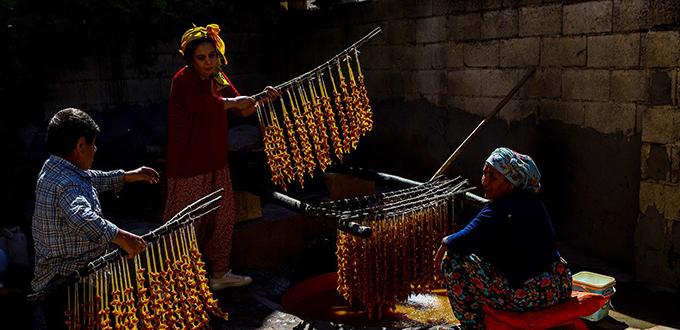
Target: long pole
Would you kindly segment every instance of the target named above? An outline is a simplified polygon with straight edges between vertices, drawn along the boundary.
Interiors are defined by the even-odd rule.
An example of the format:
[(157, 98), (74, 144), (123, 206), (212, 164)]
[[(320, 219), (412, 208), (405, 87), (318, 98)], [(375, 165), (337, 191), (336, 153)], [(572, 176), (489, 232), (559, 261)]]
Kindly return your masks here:
[(487, 125), (490, 121), (509, 101), (514, 95), (534, 73), (536, 69), (534, 66), (525, 75), (513, 88), (497, 105), (492, 113), (491, 113), (483, 120), (477, 126), (447, 159), (444, 164), (440, 167), (430, 180), (432, 180), (446, 171), (453, 161), (458, 158), (464, 148), (478, 133), (483, 128)]
[[(361, 46), (375, 36), (383, 31), (381, 28), (377, 27), (366, 35), (324, 63), (311, 70), (274, 87), (280, 92), (294, 84), (316, 76), (317, 72), (325, 70), (328, 67), (346, 58), (352, 52), (357, 51), (357, 48)], [(266, 92), (261, 92), (252, 96), (257, 99), (265, 96)]]

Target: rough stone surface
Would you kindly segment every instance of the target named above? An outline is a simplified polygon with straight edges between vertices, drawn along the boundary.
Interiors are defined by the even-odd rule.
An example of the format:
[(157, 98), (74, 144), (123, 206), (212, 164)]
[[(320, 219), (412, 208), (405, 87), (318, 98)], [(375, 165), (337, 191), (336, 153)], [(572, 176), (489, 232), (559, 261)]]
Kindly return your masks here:
[(587, 55), (586, 49), (587, 41), (585, 37), (547, 37), (543, 39), (541, 54), (541, 66), (586, 66)]
[(500, 42), (500, 63), (501, 67), (522, 67), (539, 65), (540, 42), (539, 38), (514, 38), (506, 40)]
[(500, 38), (518, 36), (518, 11), (515, 9), (508, 9), (506, 10), (484, 12), (482, 15), (482, 21), (481, 34), (482, 38)]
[(446, 22), (447, 20), (445, 16), (438, 17), (433, 17), (420, 19), (416, 20), (416, 42), (420, 43), (437, 42), (446, 40), (447, 35)]
[(653, 182), (649, 181), (641, 181), (640, 186), (640, 211), (647, 214), (649, 209), (655, 209), (666, 219), (680, 219), (680, 190), (677, 185)]
[(433, 0), (424, 0), (422, 1), (408, 1), (403, 4), (404, 8), (405, 15), (416, 18), (421, 17), (425, 17), (432, 16), (433, 10)]
[(647, 14), (649, 9), (649, 0), (613, 0), (613, 32), (628, 31), (635, 31), (640, 29), (646, 25)]
[(451, 71), (447, 73), (448, 89), (448, 94), (456, 96), (472, 96), (481, 94), (481, 70), (461, 70), (459, 71)]
[(680, 183), (680, 147), (676, 146), (669, 147), (670, 153), (670, 160), (671, 164), (670, 177), (670, 182), (676, 184)]
[(480, 97), (469, 97), (465, 99), (465, 106), (464, 110), (468, 113), (476, 115), (480, 117), (485, 117), (489, 115), (494, 109), (500, 100), (500, 98)]
[(557, 120), (567, 124), (580, 126), (584, 126), (585, 122), (585, 105), (581, 102), (567, 102), (548, 100), (540, 102), (540, 109), (539, 116), (542, 121)]
[[(659, 251), (659, 250), (663, 249), (665, 241), (665, 230), (666, 221), (661, 213), (655, 207), (650, 207), (643, 210), (639, 221), (636, 236), (637, 241), (648, 249)], [(648, 193), (654, 193), (648, 184), (643, 182), (641, 185), (641, 196), (643, 192)]]
[(650, 73), (651, 75), (649, 84), (650, 88), (650, 103), (654, 105), (668, 105), (672, 104), (672, 100), (673, 82), (670, 72), (664, 71), (655, 71)]
[(480, 11), (482, 8), (482, 1), (472, 0), (464, 0), (465, 2), (465, 10), (469, 12), (471, 12)]
[(538, 97), (547, 98), (557, 98), (561, 96), (561, 70), (549, 68), (541, 68), (536, 71), (533, 77), (530, 78), (520, 90), (519, 92), (522, 97), (527, 97), (534, 98)]
[(503, 1), (501, 0), (484, 0), (486, 1), (482, 1), (482, 9), (485, 10), (489, 10), (500, 9), (503, 5)]
[(570, 34), (608, 32), (612, 30), (612, 1), (593, 1), (563, 6), (563, 34)]
[(422, 94), (436, 94), (445, 93), (447, 88), (446, 81), (446, 73), (441, 70), (428, 70), (424, 71), (418, 71), (415, 78), (417, 86), (417, 91)]
[(475, 67), (482, 67), (499, 66), (499, 44), (495, 41), (491, 41), (489, 42), (484, 42), (468, 44), (465, 44), (464, 49), (464, 57), (465, 65)]
[(550, 6), (534, 7), (521, 7), (519, 13), (519, 36), (526, 36), (547, 35), (558, 34), (562, 31), (561, 9), (562, 9), (561, 5), (548, 5)]
[(449, 16), (447, 23), (448, 39), (451, 40), (462, 40), (479, 39), (481, 35), (481, 26), (482, 18), (480, 13), (469, 13), (464, 15)]
[(646, 144), (648, 150), (647, 157), (642, 159), (644, 166), (643, 165), (644, 170), (641, 177), (650, 179), (660, 181), (666, 181), (670, 179), (671, 161), (668, 152), (668, 148), (659, 144)]
[(465, 66), (464, 57), (464, 44), (453, 41), (450, 41), (446, 50), (446, 68), (457, 68)]
[(650, 143), (668, 144), (675, 143), (680, 137), (680, 133), (676, 128), (680, 123), (677, 110), (671, 107), (662, 107), (659, 106), (646, 109), (643, 114), (642, 119), (642, 141)]
[(588, 37), (588, 59), (587, 63), (589, 67), (638, 67), (640, 59), (640, 34), (636, 33), (632, 34), (618, 35), (596, 36)]
[(437, 16), (438, 15), (443, 15), (461, 12), (465, 10), (465, 5), (464, 1), (437, 0), (433, 0), (433, 15)]
[(484, 96), (505, 96), (514, 86), (518, 80), (519, 70), (500, 70), (494, 69), (492, 70), (481, 70), (480, 75), (480, 81), (482, 82), (481, 95)]
[(393, 20), (387, 22), (384, 30), (386, 42), (390, 44), (410, 44), (415, 42), (416, 38), (416, 25), (415, 20), (409, 19), (399, 19)]
[(673, 0), (650, 0), (649, 11), (649, 27), (661, 26), (668, 25), (675, 25), (677, 26), (680, 22), (680, 2)]
[(635, 104), (614, 104), (607, 102), (588, 102), (584, 104), (584, 125), (604, 134), (623, 134), (629, 136), (633, 135), (635, 131), (636, 117), (636, 111)]
[(582, 100), (605, 101), (609, 99), (610, 72), (606, 70), (564, 70), (562, 77), (562, 94), (563, 98), (575, 100)]
[(505, 120), (506, 124), (509, 125), (520, 122), (533, 116), (535, 121), (538, 116), (540, 109), (540, 102), (536, 100), (523, 100), (513, 100), (509, 101), (507, 105), (498, 113), (499, 118)]
[(393, 46), (381, 45), (368, 45), (362, 48), (361, 53), (360, 59), (362, 66), (368, 67), (372, 69), (388, 69), (392, 66), (391, 60), (391, 56), (390, 52), (393, 48)]
[(418, 45), (414, 47), (415, 54), (414, 59), (414, 65), (415, 69), (426, 69), (440, 69), (445, 66), (446, 56), (445, 51), (446, 53), (445, 43), (436, 43), (434, 44)]
[(397, 46), (392, 46), (390, 49), (390, 63), (392, 64), (391, 68), (395, 70), (402, 70), (413, 69), (415, 66), (415, 53), (416, 47), (401, 45)]
[(647, 100), (648, 93), (647, 86), (647, 76), (645, 71), (639, 70), (617, 70), (611, 72), (611, 80), (610, 99), (615, 102), (630, 101), (639, 101), (643, 102)]
[(667, 67), (678, 66), (678, 62), (680, 57), (680, 47), (676, 46), (680, 44), (680, 32), (676, 31), (652, 31), (647, 34), (647, 37), (646, 51), (643, 58), (647, 67)]

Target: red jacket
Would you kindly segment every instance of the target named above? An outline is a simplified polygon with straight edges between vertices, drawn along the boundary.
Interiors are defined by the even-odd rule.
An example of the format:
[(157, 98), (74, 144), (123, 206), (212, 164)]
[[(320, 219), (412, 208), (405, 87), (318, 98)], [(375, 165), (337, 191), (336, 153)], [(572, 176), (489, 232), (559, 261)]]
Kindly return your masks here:
[[(210, 79), (202, 80), (194, 70), (186, 66), (174, 75), (171, 87), (168, 110), (168, 142), (166, 152), (166, 169), (168, 177), (189, 177), (214, 171), (227, 166), (228, 143), (228, 134), (227, 111), (223, 109), (223, 103), (220, 98), (212, 95)], [(229, 80), (229, 85), (220, 91), (221, 97), (232, 97), (240, 95)]]

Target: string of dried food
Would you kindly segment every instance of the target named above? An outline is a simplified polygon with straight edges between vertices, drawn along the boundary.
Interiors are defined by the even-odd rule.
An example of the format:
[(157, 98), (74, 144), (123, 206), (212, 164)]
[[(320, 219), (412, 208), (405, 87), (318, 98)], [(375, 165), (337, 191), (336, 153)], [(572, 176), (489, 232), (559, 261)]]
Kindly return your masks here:
[(365, 78), (362, 71), (358, 55), (358, 51), (355, 51), (355, 58), (358, 75), (357, 80), (357, 84), (360, 94), (360, 110), (361, 116), (361, 132), (362, 136), (371, 131), (373, 127), (372, 110), (368, 97), (366, 88), (365, 83)]
[(343, 142), (343, 149), (345, 153), (349, 153), (351, 150), (353, 145), (355, 145), (359, 138), (353, 134), (358, 131), (355, 129), (356, 121), (356, 115), (353, 101), (350, 92), (348, 91), (346, 79), (344, 76), (339, 61), (337, 65), (337, 70), (339, 78), (339, 87), (346, 112), (347, 127), (347, 131), (343, 131), (343, 136), (345, 140)]
[(304, 119), (303, 110), (300, 108), (297, 100), (298, 96), (293, 89), (292, 93), (289, 89), (287, 92), (292, 111), (294, 116), (296, 131), (300, 140), (306, 172), (312, 177), (316, 166), (315, 156), (309, 136), (314, 134), (310, 127), (309, 130)]
[[(333, 88), (333, 96), (335, 107), (339, 117), (341, 126), (342, 134), (340, 153), (341, 155), (347, 152), (350, 148), (351, 144), (349, 134), (350, 130), (349, 125), (349, 121), (348, 116), (345, 109), (342, 104), (342, 100), (341, 96), (336, 87), (335, 82), (331, 68), (329, 66), (328, 70), (331, 81)], [(342, 157), (338, 157), (338, 159), (342, 159)], [(338, 154), (336, 151), (336, 156)]]
[(284, 123), (286, 127), (287, 136), (295, 167), (295, 175), (301, 187), (304, 187), (304, 180), (305, 168), (304, 161), (295, 133), (295, 128), (291, 120), (287, 110), (283, 98), (281, 96), (280, 101)]
[(342, 143), (336, 122), (335, 117), (330, 99), (326, 87), (325, 82), (322, 78), (320, 72), (317, 76), (317, 80), (320, 93), (321, 102), (323, 106), (325, 116), (328, 123), (328, 128), (331, 134), (331, 140), (333, 144), (333, 148), (335, 156), (338, 160), (342, 161), (343, 152), (342, 151)]
[(204, 267), (197, 244), (193, 225), (189, 224), (179, 228), (161, 237), (158, 242), (150, 243), (145, 252), (132, 259), (133, 266), (123, 257), (70, 285), (67, 294), (66, 325), (68, 329), (177, 329), (202, 329), (209, 328), (210, 322), (209, 314), (225, 319), (229, 316), (221, 310), (207, 284)]
[(351, 108), (353, 112), (351, 116), (352, 122), (350, 125), (351, 133), (351, 145), (352, 149), (357, 149), (359, 139), (362, 135), (363, 119), (363, 109), (361, 99), (361, 93), (356, 83), (350, 61), (348, 56), (347, 66), (349, 81), (349, 94), (346, 100), (352, 103)]
[[(308, 81), (309, 97), (310, 103), (313, 110), (313, 117), (316, 122), (319, 146), (318, 144), (319, 156), (318, 158), (321, 171), (325, 172), (327, 166), (331, 164), (330, 153), (328, 142), (328, 136), (324, 116), (322, 109), (322, 103), (319, 97), (313, 82), (310, 80)], [(307, 97), (306, 91), (304, 96)]]

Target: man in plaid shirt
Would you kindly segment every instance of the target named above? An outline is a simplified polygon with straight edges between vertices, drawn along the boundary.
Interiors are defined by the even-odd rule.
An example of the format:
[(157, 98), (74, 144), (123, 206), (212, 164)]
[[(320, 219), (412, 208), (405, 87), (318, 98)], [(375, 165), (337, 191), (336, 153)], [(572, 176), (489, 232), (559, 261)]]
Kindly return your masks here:
[[(122, 189), (124, 183), (138, 182), (157, 183), (159, 179), (158, 173), (152, 168), (142, 167), (129, 171), (118, 170), (105, 172), (90, 169), (97, 149), (95, 142), (99, 127), (89, 115), (78, 109), (69, 108), (60, 111), (52, 118), (48, 126), (47, 143), (51, 155), (45, 162), (39, 174), (36, 189), (36, 200), (32, 226), (32, 230), (35, 247), (35, 262), (34, 277), (31, 283), (33, 291), (44, 290), (51, 283), (72, 273), (106, 252), (109, 243), (114, 243), (127, 252), (130, 257), (139, 254), (146, 246), (145, 241), (139, 236), (121, 229), (103, 217), (97, 193), (101, 191)], [(63, 316), (65, 297), (58, 291), (49, 295), (42, 305), (44, 316), (50, 328), (64, 325)]]

